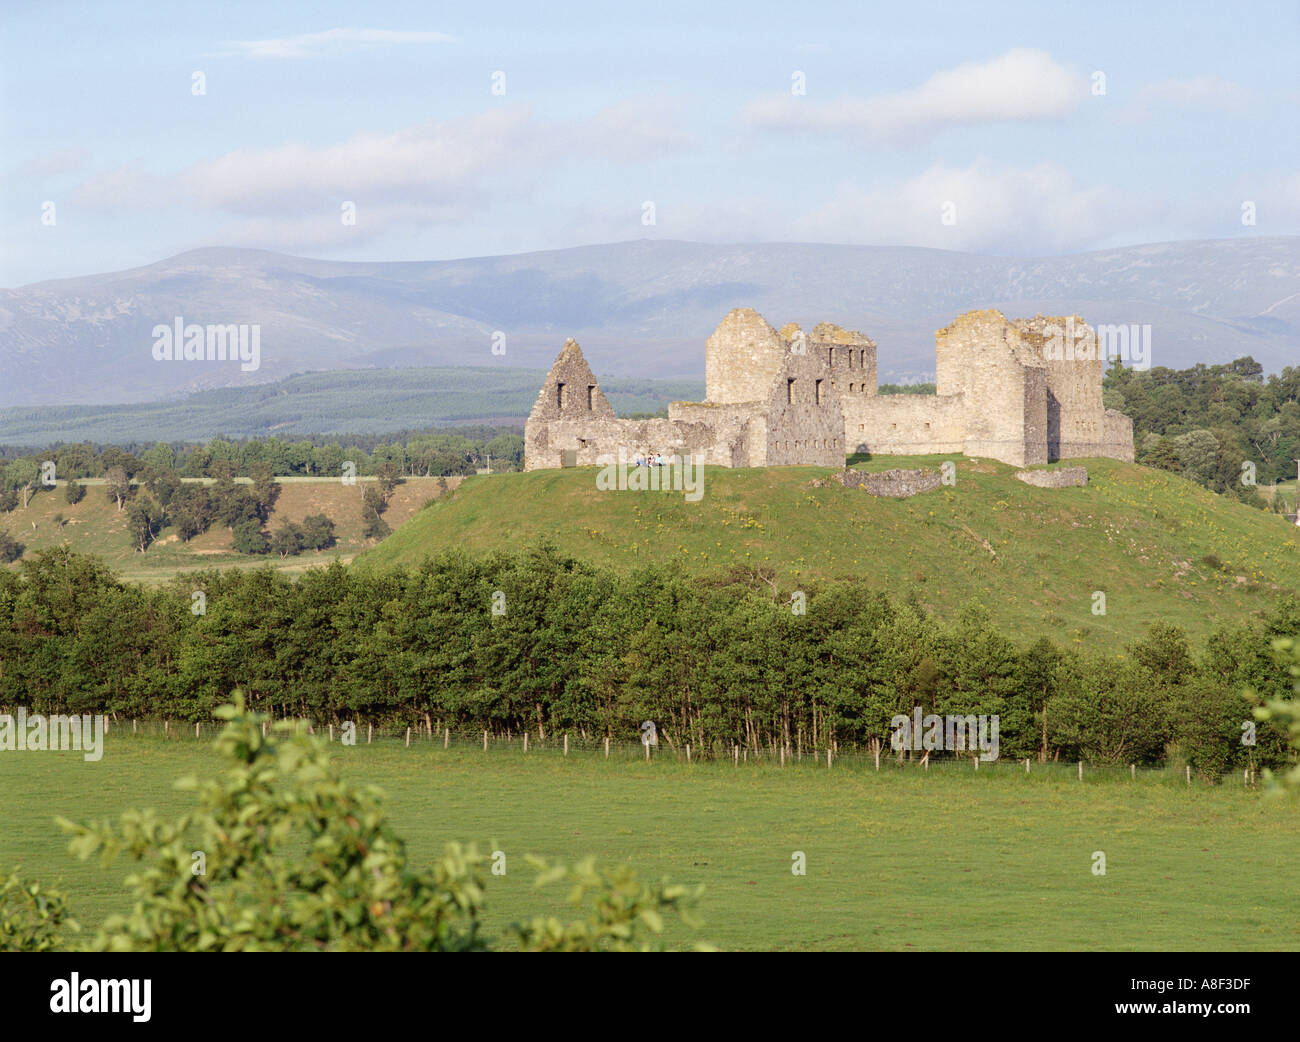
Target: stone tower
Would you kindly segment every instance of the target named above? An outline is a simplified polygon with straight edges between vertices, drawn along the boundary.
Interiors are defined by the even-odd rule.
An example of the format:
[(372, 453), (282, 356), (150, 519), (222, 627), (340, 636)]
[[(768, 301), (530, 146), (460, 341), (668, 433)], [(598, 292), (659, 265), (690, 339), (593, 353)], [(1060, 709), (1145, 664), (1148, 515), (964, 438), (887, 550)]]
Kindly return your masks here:
[(773, 327), (753, 308), (735, 308), (722, 321), (706, 343), (706, 401), (719, 404), (763, 401), (782, 367), (787, 349), (785, 342)]

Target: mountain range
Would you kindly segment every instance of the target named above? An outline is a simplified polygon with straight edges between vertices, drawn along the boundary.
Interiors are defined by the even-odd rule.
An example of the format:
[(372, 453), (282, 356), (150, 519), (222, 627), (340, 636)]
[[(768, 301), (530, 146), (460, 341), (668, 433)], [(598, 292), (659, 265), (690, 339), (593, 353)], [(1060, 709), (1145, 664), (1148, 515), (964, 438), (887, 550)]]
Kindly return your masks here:
[[(1269, 371), (1300, 362), (1300, 236), (1171, 242), (1033, 259), (974, 255), (923, 248), (800, 244), (718, 245), (668, 240), (641, 240), (533, 253), (431, 262), (347, 262), (307, 259), (258, 250), (207, 247), (126, 271), (50, 281), (0, 291), (1, 407), (162, 401), (200, 390), (265, 382), (304, 372), (383, 367), (548, 367), (567, 336), (577, 337), (598, 376), (698, 378), (703, 372), (703, 342), (731, 307), (752, 305), (775, 325), (829, 321), (863, 331), (877, 340), (880, 381), (915, 382), (933, 378), (933, 333), (966, 309), (997, 306), (1011, 316), (1078, 313), (1090, 323), (1150, 324), (1153, 365), (1177, 368), (1251, 355)], [(183, 323), (260, 326), (260, 367), (245, 373), (237, 362), (156, 361), (153, 329)]]

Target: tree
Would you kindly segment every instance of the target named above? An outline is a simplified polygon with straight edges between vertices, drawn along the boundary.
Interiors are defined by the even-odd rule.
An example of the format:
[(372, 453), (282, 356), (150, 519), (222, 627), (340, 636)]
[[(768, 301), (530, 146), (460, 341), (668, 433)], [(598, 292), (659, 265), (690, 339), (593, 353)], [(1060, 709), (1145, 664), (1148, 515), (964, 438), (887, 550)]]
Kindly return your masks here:
[(363, 491), (363, 507), (362, 511), (363, 533), (366, 538), (382, 539), (391, 533), (391, 529), (381, 516), (387, 508), (387, 496), (380, 487), (373, 485), (366, 485)]
[(161, 507), (148, 497), (142, 497), (133, 502), (128, 512), (127, 523), (132, 540), (139, 552), (145, 552), (162, 526), (165, 516)]
[(85, 486), (75, 479), (69, 479), (65, 486), (65, 500), (70, 505), (75, 505), (81, 501), (85, 495)]
[(23, 508), (27, 507), (32, 496), (36, 491), (40, 472), (37, 462), (33, 459), (24, 457), (11, 462), (4, 472), (4, 481), (7, 487), (19, 493)]
[(270, 550), (283, 558), (300, 553), (304, 547), (305, 541), (302, 528), (294, 523), (284, 520), (272, 535), (270, 542)]
[(258, 462), (249, 469), (252, 480), (252, 497), (256, 504), (258, 515), (263, 522), (268, 521), (283, 487), (275, 480), (271, 467), (263, 462)]
[(239, 522), (233, 529), (233, 548), (240, 553), (256, 555), (266, 553), (270, 548), (269, 541), (260, 521), (256, 517)]
[(23, 554), (25, 547), (14, 539), (6, 529), (0, 529), (0, 563), (8, 564), (18, 559)]
[(320, 551), (332, 547), (336, 542), (334, 522), (323, 514), (307, 515), (302, 524), (302, 532), (305, 547)]
[(130, 479), (124, 467), (120, 465), (114, 465), (105, 472), (105, 481), (106, 493), (111, 502), (115, 500), (118, 512), (122, 510), (124, 504), (131, 494), (131, 484)]

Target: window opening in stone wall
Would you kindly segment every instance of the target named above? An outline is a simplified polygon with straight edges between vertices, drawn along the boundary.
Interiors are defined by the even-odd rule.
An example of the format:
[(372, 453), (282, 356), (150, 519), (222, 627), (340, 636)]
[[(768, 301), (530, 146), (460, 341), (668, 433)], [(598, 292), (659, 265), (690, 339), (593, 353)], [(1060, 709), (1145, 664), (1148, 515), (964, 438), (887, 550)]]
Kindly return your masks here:
[(561, 410), (565, 409), (566, 399), (566, 385), (562, 382), (557, 382), (557, 407)]
[(823, 382), (820, 378), (815, 381), (815, 401), (817, 405), (823, 404), (822, 386)]
[(588, 411), (592, 410), (594, 406), (594, 393), (596, 388), (595, 385), (588, 385), (587, 390), (587, 407)]
[(792, 404), (794, 400), (793, 389), (795, 382), (794, 378), (787, 378), (787, 403)]

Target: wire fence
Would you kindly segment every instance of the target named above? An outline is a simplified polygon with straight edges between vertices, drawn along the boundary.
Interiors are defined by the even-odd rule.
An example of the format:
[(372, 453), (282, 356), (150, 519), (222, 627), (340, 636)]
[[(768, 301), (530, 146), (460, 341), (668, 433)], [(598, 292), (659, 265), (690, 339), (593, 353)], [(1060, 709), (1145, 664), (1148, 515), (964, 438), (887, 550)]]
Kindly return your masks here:
[[(459, 754), (474, 752), (496, 756), (570, 757), (615, 763), (644, 762), (710, 767), (820, 771), (954, 776), (959, 774), (988, 779), (1014, 776), (1032, 781), (1073, 781), (1084, 784), (1139, 782), (1182, 786), (1231, 784), (1251, 791), (1260, 787), (1259, 771), (1253, 767), (1214, 776), (1200, 773), (1184, 762), (1147, 765), (1031, 758), (982, 760), (976, 750), (965, 753), (897, 754), (885, 744), (878, 748), (854, 743), (817, 748), (716, 742), (700, 745), (662, 740), (653, 745), (578, 732), (469, 731), (432, 722), (420, 725), (345, 721), (324, 724), (300, 720), (308, 732), (340, 746), (438, 750)], [(221, 724), (152, 718), (123, 718), (107, 719), (106, 742), (132, 737), (210, 744), (220, 730)], [(267, 734), (274, 725), (263, 725)]]

